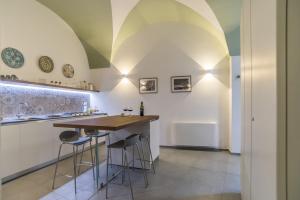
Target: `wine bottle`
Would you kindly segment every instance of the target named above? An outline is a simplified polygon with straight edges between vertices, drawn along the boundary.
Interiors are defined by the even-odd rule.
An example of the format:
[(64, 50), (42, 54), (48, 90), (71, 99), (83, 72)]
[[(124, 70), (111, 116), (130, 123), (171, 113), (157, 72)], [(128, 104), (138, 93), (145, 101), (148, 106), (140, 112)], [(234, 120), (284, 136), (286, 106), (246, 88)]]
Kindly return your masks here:
[(140, 116), (144, 116), (144, 109), (143, 100), (140, 105)]

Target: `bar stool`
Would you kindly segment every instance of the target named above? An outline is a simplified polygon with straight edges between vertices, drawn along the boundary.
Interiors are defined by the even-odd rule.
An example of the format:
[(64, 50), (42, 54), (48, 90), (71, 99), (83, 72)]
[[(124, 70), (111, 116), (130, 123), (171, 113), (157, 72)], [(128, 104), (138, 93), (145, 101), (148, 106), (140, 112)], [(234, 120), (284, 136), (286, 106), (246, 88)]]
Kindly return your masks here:
[[(130, 189), (132, 200), (134, 200), (132, 185), (129, 169), (129, 165), (133, 160), (129, 162), (128, 159), (128, 148), (132, 147), (134, 150), (134, 147), (136, 147), (138, 154), (140, 162), (140, 164), (144, 174), (145, 187), (149, 186), (148, 185), (148, 181), (147, 176), (142, 160), (140, 149), (138, 145), (139, 140), (139, 136), (137, 135), (132, 135), (123, 140), (121, 140), (112, 144), (108, 145), (107, 156), (107, 160), (109, 160), (109, 152), (108, 154), (109, 149), (121, 149), (122, 151), (122, 171), (121, 169), (122, 175), (122, 181), (124, 172), (128, 172), (127, 173), (129, 180)], [(109, 183), (108, 176), (108, 168), (109, 164), (107, 162), (106, 177), (106, 184), (107, 182), (106, 189), (106, 200), (108, 197), (108, 187)]]
[[(98, 183), (99, 173), (99, 159), (98, 150), (99, 144), (98, 142), (99, 138), (106, 137), (108, 138), (108, 146), (110, 143), (110, 133), (108, 132), (101, 132), (97, 130), (93, 129), (84, 129), (85, 134), (92, 139), (95, 138), (95, 143), (96, 141), (95, 147), (95, 151), (96, 169), (96, 175), (97, 179), (96, 180), (97, 184), (97, 188), (98, 188), (99, 182)], [(110, 163), (112, 164), (111, 150), (109, 150), (110, 158)], [(93, 168), (93, 175), (94, 173), (94, 166)], [(95, 163), (94, 160), (93, 163)]]
[[(77, 169), (76, 171), (77, 166), (85, 165), (94, 167), (93, 157), (91, 149), (91, 158), (92, 162), (82, 162), (82, 158), (84, 150), (84, 145), (89, 142), (91, 147), (91, 138), (82, 136), (79, 132), (73, 131), (63, 131), (59, 136), (59, 138), (61, 142), (59, 149), (58, 156), (56, 163), (54, 175), (53, 180), (52, 189), (54, 189), (56, 176), (57, 174), (58, 164), (60, 161), (60, 157), (62, 146), (66, 144), (67, 145), (72, 145), (73, 147), (73, 159), (74, 177), (74, 181), (75, 193), (77, 193), (77, 186), (76, 182), (77, 174)], [(78, 165), (77, 160), (78, 148), (80, 146), (82, 146), (81, 157), (79, 164)], [(78, 175), (80, 172), (80, 167), (78, 170)]]
[[(146, 170), (146, 162), (147, 162), (151, 165), (154, 175), (155, 173), (155, 167), (153, 158), (151, 149), (150, 144), (150, 142), (149, 137), (141, 134), (133, 134), (134, 136), (138, 136), (139, 138), (139, 139), (141, 146), (141, 151), (142, 151), (144, 166)], [(146, 147), (148, 152), (149, 152), (150, 156), (150, 160), (146, 160), (144, 156), (145, 155), (144, 152), (144, 147)], [(134, 155), (134, 150), (133, 152), (133, 157)]]

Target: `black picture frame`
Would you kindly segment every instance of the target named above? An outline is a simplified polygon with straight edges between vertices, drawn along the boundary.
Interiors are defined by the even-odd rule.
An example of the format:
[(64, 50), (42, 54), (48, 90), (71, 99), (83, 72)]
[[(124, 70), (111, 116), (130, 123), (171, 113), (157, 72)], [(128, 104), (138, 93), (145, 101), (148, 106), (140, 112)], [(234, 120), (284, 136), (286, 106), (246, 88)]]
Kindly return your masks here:
[(152, 77), (150, 78), (140, 78), (139, 81), (139, 93), (142, 94), (149, 94), (158, 93), (158, 78), (156, 77)]
[(171, 92), (174, 93), (188, 92), (192, 92), (192, 79), (191, 75), (187, 75), (183, 76), (173, 76), (170, 78), (171, 82)]

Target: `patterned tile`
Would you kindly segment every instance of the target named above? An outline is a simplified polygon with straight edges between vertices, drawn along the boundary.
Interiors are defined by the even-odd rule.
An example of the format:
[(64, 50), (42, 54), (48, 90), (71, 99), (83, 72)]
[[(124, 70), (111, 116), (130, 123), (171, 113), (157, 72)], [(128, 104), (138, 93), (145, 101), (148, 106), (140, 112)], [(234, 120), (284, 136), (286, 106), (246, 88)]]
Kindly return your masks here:
[(87, 102), (88, 106), (90, 102), (90, 96), (89, 94), (63, 91), (59, 90), (53, 90), (34, 88), (25, 88), (13, 86), (8, 86), (4, 87), (0, 86), (0, 115), (4, 118), (11, 117), (15, 117), (19, 113), (25, 116), (44, 115), (55, 114), (67, 112), (82, 112), (84, 109), (84, 102)]

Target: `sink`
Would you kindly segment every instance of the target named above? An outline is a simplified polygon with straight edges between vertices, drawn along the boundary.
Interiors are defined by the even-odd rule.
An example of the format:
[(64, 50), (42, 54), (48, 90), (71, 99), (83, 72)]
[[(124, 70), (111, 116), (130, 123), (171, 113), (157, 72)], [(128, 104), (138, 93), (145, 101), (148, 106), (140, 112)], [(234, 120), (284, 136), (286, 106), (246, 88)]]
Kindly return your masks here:
[(54, 114), (52, 115), (48, 115), (47, 118), (59, 118), (63, 116), (60, 114)]
[(29, 117), (28, 120), (43, 120), (47, 118), (44, 117)]

